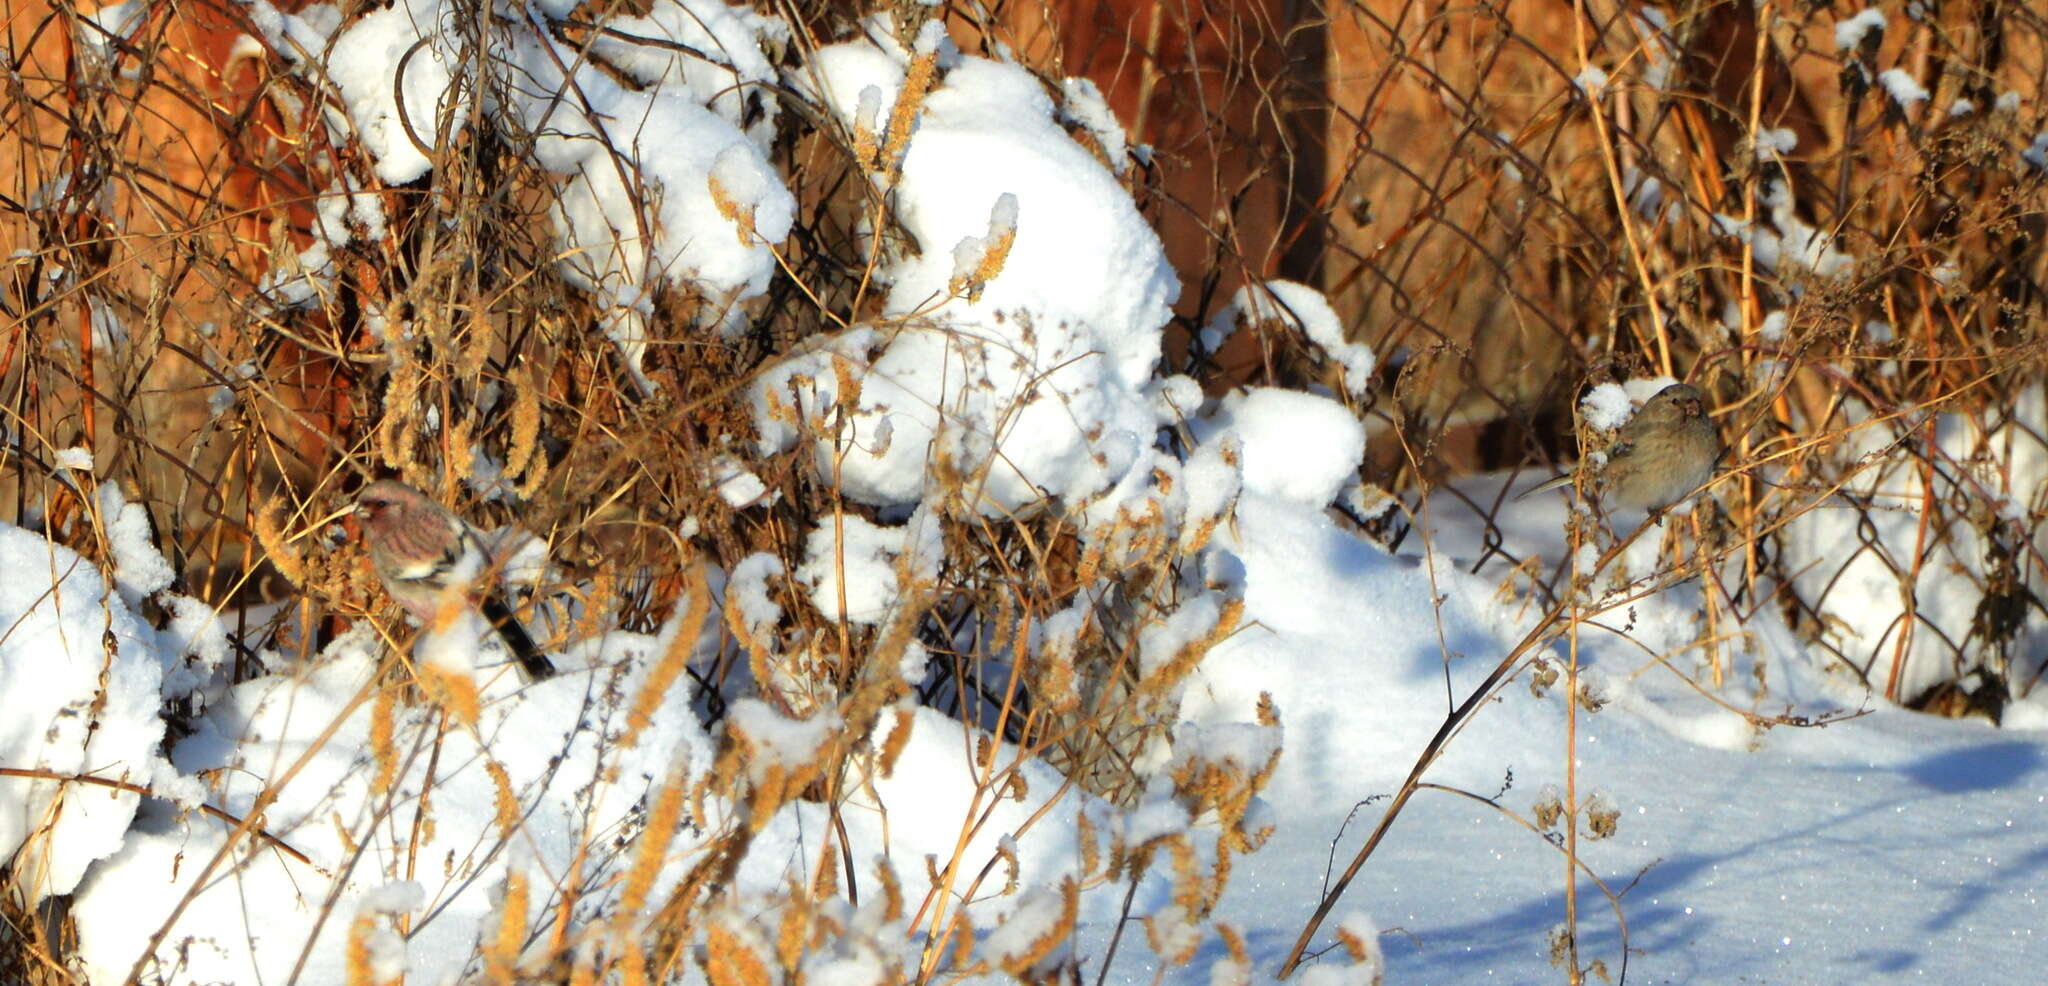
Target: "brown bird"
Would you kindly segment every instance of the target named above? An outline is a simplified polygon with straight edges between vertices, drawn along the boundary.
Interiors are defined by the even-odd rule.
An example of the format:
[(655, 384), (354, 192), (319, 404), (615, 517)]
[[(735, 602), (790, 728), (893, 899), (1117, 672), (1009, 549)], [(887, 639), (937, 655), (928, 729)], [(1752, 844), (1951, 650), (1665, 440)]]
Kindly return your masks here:
[(530, 680), (544, 679), (556, 672), (551, 660), (540, 651), (495, 587), (477, 585), (490, 574), (491, 553), (477, 531), (450, 511), (404, 483), (387, 479), (370, 483), (358, 496), (355, 510), (373, 566), (389, 595), (423, 624), (430, 624), (450, 591), (475, 601), (481, 615), (497, 632)]
[[(1667, 386), (1652, 397), (1618, 430), (1616, 442), (1606, 450), (1606, 460), (1597, 477), (1597, 489), (1608, 503), (1620, 508), (1641, 509), (1656, 514), (1688, 498), (1707, 483), (1723, 451), (1718, 432), (1704, 410), (1703, 397), (1695, 387), (1681, 383)], [(1516, 496), (1517, 500), (1571, 483), (1571, 475), (1551, 479)]]

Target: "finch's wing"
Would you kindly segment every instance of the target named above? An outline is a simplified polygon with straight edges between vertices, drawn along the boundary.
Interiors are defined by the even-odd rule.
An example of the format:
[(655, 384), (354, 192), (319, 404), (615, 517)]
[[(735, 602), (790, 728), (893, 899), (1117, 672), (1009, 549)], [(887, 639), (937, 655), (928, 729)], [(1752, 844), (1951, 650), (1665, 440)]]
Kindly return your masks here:
[(463, 568), (474, 568), (476, 563), (466, 558), (472, 549), (472, 539), (464, 526), (450, 515), (437, 520), (448, 525), (444, 531), (438, 524), (427, 523), (431, 536), (398, 539), (402, 547), (386, 551), (387, 579), (439, 590), (454, 582), (466, 582), (474, 577), (474, 571), (464, 572)]

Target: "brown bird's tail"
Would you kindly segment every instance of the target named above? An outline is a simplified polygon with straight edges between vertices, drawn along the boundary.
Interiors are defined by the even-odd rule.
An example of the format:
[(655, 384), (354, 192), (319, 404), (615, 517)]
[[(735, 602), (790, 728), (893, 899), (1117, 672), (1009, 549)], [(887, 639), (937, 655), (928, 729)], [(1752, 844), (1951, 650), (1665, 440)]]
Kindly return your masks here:
[(1568, 473), (1562, 476), (1555, 477), (1516, 495), (1513, 499), (1518, 501), (1534, 495), (1564, 486), (1572, 482), (1573, 478), (1572, 474)]
[(490, 595), (483, 599), (480, 606), (481, 615), (497, 630), (501, 638), (518, 662), (529, 681), (538, 681), (552, 676), (556, 670), (550, 659), (543, 654), (511, 610), (498, 595)]

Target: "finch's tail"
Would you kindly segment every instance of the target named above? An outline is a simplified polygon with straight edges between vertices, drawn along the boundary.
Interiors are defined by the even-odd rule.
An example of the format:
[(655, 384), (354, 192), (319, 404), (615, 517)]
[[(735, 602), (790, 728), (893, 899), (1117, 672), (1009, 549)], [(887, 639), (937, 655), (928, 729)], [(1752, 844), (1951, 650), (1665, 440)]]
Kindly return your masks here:
[(556, 670), (550, 659), (543, 654), (513, 613), (499, 596), (491, 595), (482, 600), (480, 613), (496, 630), (519, 663), (528, 679), (535, 681), (552, 676)]

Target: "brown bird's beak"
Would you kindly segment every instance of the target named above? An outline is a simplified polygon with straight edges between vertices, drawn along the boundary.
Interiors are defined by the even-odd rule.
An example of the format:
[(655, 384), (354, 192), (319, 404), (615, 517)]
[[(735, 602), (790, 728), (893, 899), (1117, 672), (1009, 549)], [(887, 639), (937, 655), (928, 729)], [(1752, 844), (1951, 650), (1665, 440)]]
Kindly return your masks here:
[(351, 517), (360, 517), (360, 504), (335, 510), (309, 523), (306, 527), (287, 538), (288, 543), (294, 542), (317, 533), (331, 523)]

